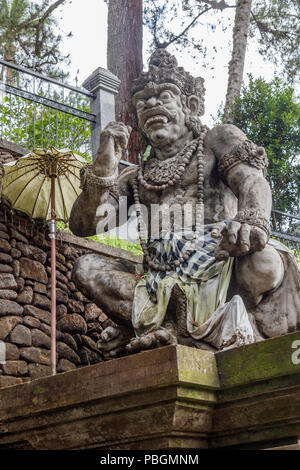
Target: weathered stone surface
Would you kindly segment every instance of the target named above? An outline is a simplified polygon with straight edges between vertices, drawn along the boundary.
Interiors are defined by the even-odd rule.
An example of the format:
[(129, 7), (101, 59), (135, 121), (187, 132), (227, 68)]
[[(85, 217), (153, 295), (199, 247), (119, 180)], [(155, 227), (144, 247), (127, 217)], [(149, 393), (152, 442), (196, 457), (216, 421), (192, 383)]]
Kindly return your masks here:
[(33, 304), (37, 307), (47, 310), (51, 311), (51, 302), (47, 297), (43, 295), (38, 293), (34, 293), (33, 298)]
[(14, 329), (11, 333), (10, 336), (10, 341), (14, 344), (16, 344), (22, 346), (31, 346), (32, 342), (30, 329), (23, 325), (19, 324)]
[(42, 349), (35, 347), (28, 347), (26, 348), (21, 348), (20, 351), (20, 355), (25, 361), (33, 363), (43, 364), (47, 365), (51, 365), (51, 352), (44, 349)]
[(81, 363), (79, 362), (81, 362), (79, 357), (69, 346), (62, 342), (58, 341), (57, 341), (56, 345), (57, 349), (57, 351), (60, 357), (67, 359), (72, 362), (78, 365)]
[(92, 322), (98, 319), (99, 316), (103, 313), (101, 309), (95, 304), (94, 303), (90, 303), (85, 306), (85, 320), (88, 322)]
[[(57, 288), (59, 288), (67, 293), (69, 293), (69, 290), (68, 285), (64, 284), (58, 280), (57, 281)], [(49, 287), (50, 289), (50, 286)]]
[(46, 285), (38, 282), (34, 282), (34, 284), (33, 288), (34, 292), (40, 293), (41, 294), (45, 294), (46, 296), (47, 292), (47, 288)]
[(14, 360), (12, 361), (8, 361), (4, 364), (2, 366), (3, 373), (7, 375), (17, 376), (17, 377), (26, 375), (28, 372), (28, 366), (26, 362), (24, 361)]
[(27, 258), (21, 257), (20, 260), (21, 275), (25, 278), (28, 278), (42, 283), (47, 284), (48, 280), (48, 277), (44, 267), (40, 262)]
[(98, 321), (102, 323), (104, 323), (107, 319), (108, 321), (108, 317), (107, 316), (103, 311), (99, 317), (98, 316)]
[(89, 334), (92, 333), (98, 333), (100, 334), (103, 330), (103, 328), (101, 324), (97, 321), (98, 322), (94, 322), (88, 323), (88, 330)]
[(14, 260), (12, 264), (13, 269), (13, 273), (15, 277), (19, 277), (20, 275), (20, 262), (18, 260)]
[(16, 245), (17, 243), (15, 239), (11, 239), (10, 244), (12, 248), (16, 248)]
[(23, 323), (27, 326), (31, 327), (32, 328), (40, 328), (41, 324), (40, 320), (32, 316), (25, 316), (23, 319)]
[(7, 253), (5, 254), (10, 254), (11, 250), (11, 246), (9, 242), (7, 240), (1, 239), (0, 240), (0, 252)]
[(73, 299), (69, 299), (68, 305), (68, 309), (70, 312), (79, 313), (83, 313), (85, 309), (83, 303), (79, 301), (77, 301)]
[(20, 242), (27, 244), (28, 244), (28, 242), (27, 238), (18, 231), (11, 227), (10, 230), (11, 238), (13, 238)]
[(81, 354), (84, 350), (86, 353), (88, 362), (86, 363), (91, 364), (95, 364), (102, 361), (103, 359), (99, 352), (93, 351), (88, 347), (83, 346), (81, 350)]
[(4, 299), (0, 299), (0, 316), (9, 315), (22, 315), (23, 311), (23, 307), (18, 304), (17, 302), (9, 300)]
[(69, 282), (68, 287), (69, 285), (69, 289), (73, 292), (75, 292), (77, 289), (74, 283), (75, 282), (70, 281), (72, 282)]
[(68, 333), (61, 333), (61, 335), (60, 339), (69, 346), (75, 351), (79, 350), (76, 342), (72, 336)]
[(56, 309), (57, 321), (59, 321), (63, 316), (67, 315), (67, 309), (66, 305), (62, 304), (58, 304)]
[(12, 248), (11, 251), (11, 257), (15, 259), (19, 259), (21, 256), (22, 255), (21, 251), (15, 248)]
[(79, 291), (74, 291), (72, 295), (74, 296), (75, 300), (78, 300), (82, 302), (89, 303), (90, 301)]
[(62, 273), (63, 273), (63, 274), (68, 272), (68, 268), (58, 261), (57, 260), (56, 265), (57, 269)]
[(18, 360), (20, 355), (19, 350), (17, 346), (8, 342), (5, 342), (5, 346), (6, 360), (9, 361), (13, 361)]
[[(64, 275), (58, 271), (56, 272), (57, 276), (57, 279), (63, 283), (66, 284), (68, 284), (68, 278)], [(48, 267), (46, 269), (49, 276), (50, 278), (51, 274), (51, 269), (52, 268)]]
[(34, 380), (35, 379), (52, 375), (51, 368), (50, 366), (39, 364), (30, 364), (28, 365), (30, 378)]
[(0, 272), (5, 273), (13, 273), (13, 271), (14, 271), (12, 266), (3, 264), (0, 264)]
[[(65, 264), (66, 260), (65, 256), (61, 253), (59, 252), (61, 251), (57, 251), (56, 253), (56, 257), (57, 261), (59, 261), (64, 264)], [(51, 251), (47, 251), (47, 253), (46, 253), (48, 257), (49, 261), (51, 261)]]
[(5, 264), (11, 264), (13, 260), (12, 256), (5, 253), (0, 253), (0, 263)]
[(9, 236), (7, 233), (0, 230), (0, 238), (3, 239), (9, 240), (10, 237)]
[(101, 334), (97, 332), (91, 332), (93, 333), (89, 333), (91, 338), (93, 338), (91, 339), (97, 343), (101, 338)]
[(15, 280), (16, 286), (16, 288), (17, 292), (21, 292), (23, 289), (25, 285), (25, 280), (21, 277), (20, 277)]
[(81, 336), (83, 344), (83, 345), (89, 348), (94, 351), (99, 352), (98, 348), (95, 342), (90, 338), (87, 336), (83, 335)]
[(33, 299), (33, 291), (31, 287), (29, 286), (25, 286), (21, 293), (20, 292), (17, 298), (17, 302), (21, 304), (31, 304)]
[(68, 314), (58, 321), (57, 326), (58, 329), (63, 332), (85, 334), (87, 331), (87, 326), (85, 321), (80, 315), (76, 314)]
[(10, 300), (14, 300), (16, 299), (18, 295), (15, 291), (7, 289), (0, 289), (0, 299)]
[(23, 383), (22, 378), (13, 377), (2, 375), (0, 377), (0, 388), (4, 388), (12, 386)]
[(51, 341), (48, 335), (38, 329), (33, 329), (31, 333), (32, 333), (32, 345), (38, 347), (43, 346), (49, 349), (51, 348)]
[(33, 316), (41, 321), (42, 321), (48, 324), (49, 326), (51, 323), (51, 314), (49, 311), (43, 310), (34, 306), (30, 305), (25, 305), (24, 308), (24, 315), (29, 315)]
[(17, 284), (15, 279), (13, 275), (8, 273), (0, 273), (0, 289), (17, 289)]
[[(44, 323), (41, 323), (40, 329), (47, 335), (48, 335), (50, 339), (51, 336), (51, 327), (48, 325)], [(61, 340), (63, 336), (63, 332), (62, 334), (59, 330), (56, 330), (56, 338), (57, 340)]]
[[(64, 291), (58, 288), (56, 290), (56, 299), (58, 304), (68, 304), (69, 300), (68, 294)], [(48, 290), (49, 298), (51, 295), (50, 290)]]
[(5, 224), (1, 223), (0, 224), (0, 230), (7, 233), (8, 231), (7, 226)]
[(7, 337), (13, 329), (17, 324), (22, 322), (22, 318), (15, 316), (8, 316), (0, 318), (0, 340), (3, 340), (7, 338)]
[(76, 342), (77, 346), (80, 347), (82, 346), (82, 342), (81, 335), (79, 334), (73, 334), (72, 336)]
[(67, 372), (76, 369), (76, 365), (68, 360), (63, 358), (59, 360), (57, 366), (57, 371), (60, 372)]

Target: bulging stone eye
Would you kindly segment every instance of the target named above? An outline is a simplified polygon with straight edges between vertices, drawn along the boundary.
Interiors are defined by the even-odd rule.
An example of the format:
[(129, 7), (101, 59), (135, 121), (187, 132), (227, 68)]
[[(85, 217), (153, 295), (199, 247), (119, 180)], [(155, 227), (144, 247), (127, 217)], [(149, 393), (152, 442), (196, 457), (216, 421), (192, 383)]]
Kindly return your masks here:
[(165, 90), (166, 91), (164, 91), (160, 94), (160, 98), (164, 100), (166, 100), (172, 98), (172, 96), (170, 92)]

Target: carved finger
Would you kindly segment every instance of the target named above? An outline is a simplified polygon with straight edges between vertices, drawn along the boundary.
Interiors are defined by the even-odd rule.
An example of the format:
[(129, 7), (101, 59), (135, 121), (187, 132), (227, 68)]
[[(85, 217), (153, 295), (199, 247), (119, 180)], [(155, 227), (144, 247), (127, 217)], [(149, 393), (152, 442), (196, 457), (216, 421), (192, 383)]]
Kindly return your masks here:
[(211, 233), (212, 238), (219, 238), (221, 237), (221, 233), (224, 227), (226, 227), (226, 226), (225, 222), (221, 222), (217, 224), (212, 228)]
[(228, 251), (223, 249), (219, 246), (217, 246), (214, 253), (216, 259), (220, 261), (227, 260), (229, 257), (229, 253)]
[(237, 243), (238, 233), (241, 227), (241, 225), (239, 222), (235, 221), (231, 221), (228, 225), (227, 230), (227, 234), (228, 240), (230, 244), (234, 245)]
[(111, 341), (110, 340), (118, 337), (120, 333), (120, 329), (119, 328), (115, 328), (111, 326), (109, 327), (107, 327), (101, 334), (101, 340), (105, 342)]
[(101, 339), (97, 342), (97, 346), (100, 351), (108, 352), (121, 346), (122, 340), (121, 342), (119, 338), (115, 338), (110, 341), (107, 342), (101, 341)]
[(255, 248), (256, 251), (261, 251), (265, 248), (267, 241), (267, 236), (265, 232), (259, 228), (257, 227), (253, 227), (251, 233), (251, 239), (253, 240), (253, 244)]
[(156, 341), (154, 337), (155, 336), (149, 335), (144, 335), (140, 337), (140, 341), (141, 349), (148, 349), (152, 348), (156, 346)]
[(249, 251), (250, 247), (250, 226), (247, 224), (242, 224), (242, 225), (239, 232), (239, 241), (242, 253), (246, 253)]

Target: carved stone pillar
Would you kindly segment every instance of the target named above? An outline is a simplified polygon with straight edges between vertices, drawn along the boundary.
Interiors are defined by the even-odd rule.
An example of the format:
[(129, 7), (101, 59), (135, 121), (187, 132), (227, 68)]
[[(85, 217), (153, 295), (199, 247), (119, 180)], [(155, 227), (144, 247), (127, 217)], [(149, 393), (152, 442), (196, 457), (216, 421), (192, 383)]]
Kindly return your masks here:
[(91, 125), (92, 127), (92, 154), (94, 158), (98, 149), (101, 130), (111, 121), (115, 121), (115, 96), (118, 92), (120, 83), (120, 80), (108, 70), (99, 67), (83, 82), (83, 87), (94, 94), (94, 98), (91, 101), (90, 108), (91, 106), (91, 113), (96, 114), (96, 123)]

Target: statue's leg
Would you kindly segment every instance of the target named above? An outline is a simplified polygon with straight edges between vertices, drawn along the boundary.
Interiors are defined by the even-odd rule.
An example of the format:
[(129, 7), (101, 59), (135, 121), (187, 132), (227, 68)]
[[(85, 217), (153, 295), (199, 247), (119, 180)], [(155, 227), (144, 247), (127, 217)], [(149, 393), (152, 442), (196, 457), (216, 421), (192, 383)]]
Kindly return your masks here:
[(131, 320), (134, 291), (137, 281), (135, 274), (135, 264), (128, 261), (108, 259), (96, 254), (87, 254), (79, 258), (74, 265), (72, 274), (72, 278), (75, 284), (87, 297), (95, 302), (107, 315), (111, 319), (119, 325), (124, 325), (132, 328)]
[(235, 277), (238, 285), (247, 291), (254, 305), (258, 305), (264, 295), (278, 288), (282, 282), (284, 275), (284, 264), (278, 252), (272, 247), (267, 245), (262, 251), (241, 257), (235, 259)]

